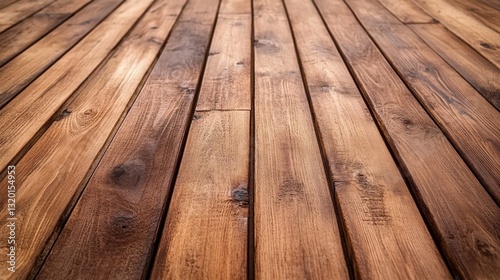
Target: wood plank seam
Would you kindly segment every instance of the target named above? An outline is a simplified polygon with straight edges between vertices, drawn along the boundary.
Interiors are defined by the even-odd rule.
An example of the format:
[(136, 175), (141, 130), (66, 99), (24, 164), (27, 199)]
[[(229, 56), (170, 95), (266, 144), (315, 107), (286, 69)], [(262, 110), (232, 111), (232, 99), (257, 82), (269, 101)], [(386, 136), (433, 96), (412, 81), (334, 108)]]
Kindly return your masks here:
[(255, 49), (253, 45), (255, 41), (255, 22), (254, 0), (250, 0), (251, 17), (250, 60), (250, 90), (251, 96), (250, 100), (251, 104), (250, 109), (250, 125), (249, 130), (250, 140), (249, 163), (248, 184), (249, 206), (248, 216), (247, 255), (247, 275), (248, 279), (255, 279), (255, 206), (255, 149), (256, 142), (255, 133), (255, 56)]

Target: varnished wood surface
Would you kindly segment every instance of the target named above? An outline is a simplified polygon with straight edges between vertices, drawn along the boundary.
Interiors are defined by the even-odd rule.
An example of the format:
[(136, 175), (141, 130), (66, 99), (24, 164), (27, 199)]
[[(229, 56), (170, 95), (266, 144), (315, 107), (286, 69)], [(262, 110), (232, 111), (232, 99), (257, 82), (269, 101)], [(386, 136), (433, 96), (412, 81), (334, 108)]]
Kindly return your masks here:
[[(81, 0), (0, 0), (0, 221), (0, 279), (500, 279), (500, 13), (498, 1), (490, 0)], [(8, 254), (16, 249), (15, 272), (9, 271)], [(12, 195), (12, 185), (16, 185), (14, 213)], [(15, 220), (15, 231), (6, 225)]]

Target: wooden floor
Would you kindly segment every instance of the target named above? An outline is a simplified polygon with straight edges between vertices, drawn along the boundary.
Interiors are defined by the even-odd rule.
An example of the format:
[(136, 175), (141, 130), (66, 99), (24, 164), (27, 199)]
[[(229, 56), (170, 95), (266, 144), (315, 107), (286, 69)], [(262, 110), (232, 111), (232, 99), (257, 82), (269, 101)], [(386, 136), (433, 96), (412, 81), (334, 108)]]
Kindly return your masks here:
[(500, 0), (65, 0), (0, 0), (0, 221), (0, 279), (329, 279), (500, 279)]

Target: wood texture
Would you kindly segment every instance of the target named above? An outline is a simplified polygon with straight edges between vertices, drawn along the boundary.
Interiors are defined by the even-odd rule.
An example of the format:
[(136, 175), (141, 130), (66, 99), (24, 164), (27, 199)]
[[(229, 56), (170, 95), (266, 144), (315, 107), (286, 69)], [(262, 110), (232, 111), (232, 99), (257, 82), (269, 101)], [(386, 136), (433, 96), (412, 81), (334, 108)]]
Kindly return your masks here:
[(461, 9), (465, 13), (470, 16), (481, 22), (495, 31), (500, 32), (500, 11), (497, 10), (488, 5), (481, 2), (482, 1), (468, 0), (447, 0), (450, 4), (457, 8)]
[(255, 277), (265, 279), (284, 279), (325, 278), (344, 279), (349, 277), (343, 253), (339, 231), (319, 148), (301, 75), (287, 18), (281, 1), (267, 0), (254, 0), (254, 11), (255, 91), (255, 247)]
[(105, 1), (101, 0), (90, 4), (62, 25), (24, 52), (5, 65), (0, 70), (0, 80), (4, 81), (0, 86), (0, 106), (1, 108), (34, 80), (84, 37), (124, 0), (117, 0)]
[(247, 243), (248, 193), (247, 189), (250, 145), (249, 138), (250, 111), (211, 111), (209, 112), (197, 112), (194, 116), (178, 176), (177, 177), (171, 204), (168, 210), (168, 216), (156, 259), (152, 275), (153, 279), (247, 279)]
[[(43, 259), (56, 238), (61, 229), (61, 222), (65, 221), (79, 194), (94, 165), (95, 160), (126, 107), (143, 77), (147, 72), (181, 9), (183, 3), (170, 3), (164, 6), (165, 1), (159, 1), (143, 18), (105, 64), (99, 70), (92, 74), (82, 87), (77, 90), (75, 100), (65, 107), (64, 114), (50, 127), (15, 167), (23, 175), (18, 181), (20, 188), (17, 194), (21, 198), (17, 206), (24, 212), (18, 217), (27, 223), (21, 223), (17, 230), (24, 232), (19, 240), (18, 253), (23, 256), (18, 265), (17, 277), (24, 277), (30, 272), (37, 270), (38, 261)], [(74, 255), (72, 251), (67, 251), (69, 255), (57, 254), (64, 245), (57, 243), (54, 251), (47, 261), (39, 278), (64, 279), (74, 267), (74, 263), (69, 261)], [(53, 162), (62, 163), (58, 170), (53, 170)], [(51, 145), (58, 142), (57, 146)]]
[(459, 8), (445, 0), (413, 0), (432, 16), (439, 21), (446, 27), (467, 43), (497, 67), (500, 68), (500, 34)]
[[(450, 143), (393, 70), (346, 5), (341, 1), (315, 0), (330, 30), (354, 74), (393, 152), (407, 177), (412, 183), (412, 188), (418, 203), (436, 236), (441, 249), (451, 264), (454, 271), (466, 278), (492, 278), (498, 271), (497, 253), (500, 247), (498, 240), (500, 210), (475, 177)], [(370, 11), (376, 11), (372, 6)]]
[[(451, 279), (448, 270), (439, 253), (412, 197), (378, 130), (360, 93), (312, 2), (297, 0), (285, 0), (309, 92), (324, 149), (328, 160), (330, 174), (334, 183), (336, 202), (339, 206), (355, 268), (356, 276), (362, 279), (414, 279), (418, 276), (427, 279)], [(304, 13), (309, 16), (303, 18)]]
[[(57, 269), (43, 271), (44, 279), (75, 277), (89, 278), (98, 275), (105, 279), (108, 274), (118, 279), (130, 278), (137, 279), (146, 276), (157, 238), (159, 225), (162, 217), (180, 154), (183, 138), (188, 125), (195, 92), (202, 67), (217, 9), (217, 1), (196, 0), (187, 4), (174, 27), (163, 52), (154, 67), (149, 77), (92, 176), (59, 238), (53, 253), (54, 263), (49, 255), (48, 264)], [(68, 264), (63, 267), (58, 268), (63, 260)], [(177, 1), (178, 6), (185, 1)]]
[(79, 1), (71, 0), (65, 0), (55, 2), (6, 31), (0, 34), (0, 66), (23, 51), (71, 16), (71, 15), (82, 7), (90, 2), (90, 0), (83, 0)]
[(398, 23), (396, 19), (384, 24), (376, 24), (378, 19), (372, 20), (372, 14), (385, 14), (389, 18), (389, 13), (376, 3), (363, 0), (348, 0), (349, 4), (356, 14), (364, 27), (377, 43), (396, 70), (405, 80), (408, 86), (456, 147), (491, 194), (497, 203), (500, 204), (500, 152), (500, 113), (487, 101), (445, 61), (441, 58), (408, 27)]
[(8, 6), (17, 1), (19, 0), (2, 0), (0, 3), (0, 9), (2, 9)]
[(440, 24), (431, 24), (429, 25), (410, 25), (413, 31), (421, 38), (436, 52), (444, 59), (458, 72), (485, 98), (500, 111), (500, 70)]
[(72, 94), (106, 57), (109, 53), (118, 43), (139, 17), (148, 8), (152, 0), (136, 3), (129, 1), (122, 5), (69, 52), (62, 57), (40, 77), (32, 83), (13, 100), (0, 110), (0, 123), (9, 124), (4, 126), (0, 126), (0, 152), (3, 156), (0, 160), (0, 170), (4, 170), (8, 164), (23, 148), (46, 124)]
[(13, 3), (0, 10), (0, 32), (1, 32), (7, 29), (25, 18), (29, 17), (29, 16), (53, 2), (55, 0), (39, 0), (35, 1), (29, 0), (20, 0)]
[(432, 23), (437, 21), (434, 19), (411, 0), (400, 0), (396, 1), (390, 0), (377, 0), (402, 22), (407, 24), (410, 23)]

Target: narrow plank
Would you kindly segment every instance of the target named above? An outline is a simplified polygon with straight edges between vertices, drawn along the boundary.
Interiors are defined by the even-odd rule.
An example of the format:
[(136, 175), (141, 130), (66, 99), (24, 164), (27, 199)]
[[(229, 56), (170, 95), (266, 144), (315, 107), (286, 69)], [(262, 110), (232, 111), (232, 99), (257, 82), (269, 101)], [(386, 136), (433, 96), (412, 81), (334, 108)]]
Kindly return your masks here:
[(4, 32), (0, 34), (0, 66), (4, 65), (9, 60), (23, 51), (71, 16), (75, 12), (91, 1), (92, 0), (81, 0), (77, 1), (71, 0), (66, 0), (64, 1), (57, 1), (48, 6), (40, 11)]
[(431, 24), (429, 25), (409, 25), (416, 34), (422, 39), (437, 53), (444, 59), (472, 85), (484, 97), (500, 111), (500, 70), (492, 64), (448, 30), (439, 24)]
[(332, 201), (310, 110), (294, 48), (294, 44), (282, 2), (278, 0), (254, 0), (254, 8), (255, 96), (255, 203), (254, 207), (255, 261), (255, 277), (259, 279), (348, 279), (348, 272), (343, 253), (336, 215)]
[(499, 155), (500, 131), (500, 113), (485, 99), (445, 61), (426, 44), (408, 27), (400, 23), (395, 18), (388, 24), (377, 24), (372, 19), (372, 14), (385, 14), (390, 17), (389, 13), (377, 3), (361, 0), (349, 0), (348, 3), (355, 12), (364, 27), (377, 43), (390, 62), (404, 79), (410, 88), (459, 151), (488, 190), (493, 196), (496, 202), (500, 204), (500, 159)]
[(86, 7), (59, 27), (18, 56), (0, 68), (0, 80), (4, 81), (0, 86), (0, 108), (6, 104), (55, 62), (84, 37), (119, 5), (124, 1), (122, 0), (115, 0), (107, 1), (102, 0), (92, 3)]
[[(85, 82), (75, 93), (76, 97), (65, 109), (65, 114), (49, 128), (30, 150), (16, 165), (16, 169), (19, 174), (17, 195), (19, 199), (17, 206), (24, 211), (18, 213), (18, 219), (25, 221), (16, 228), (23, 233), (18, 239), (17, 253), (22, 256), (17, 264), (16, 277), (25, 277), (31, 272), (38, 270), (39, 260), (43, 260), (47, 252), (45, 248), (50, 248), (61, 230), (61, 222), (65, 221), (74, 203), (91, 171), (95, 160), (133, 95), (155, 58), (181, 10), (184, 1), (157, 1), (145, 15), (108, 61)], [(55, 245), (54, 252), (50, 255), (40, 276), (49, 279), (64, 279), (74, 267), (75, 263), (70, 261), (77, 255), (62, 241)]]
[(424, 279), (451, 279), (449, 272), (403, 179), (360, 93), (312, 2), (299, 0), (285, 0), (299, 55), (301, 60), (321, 138), (328, 161), (330, 174), (334, 183), (336, 202), (340, 206), (341, 218), (346, 229), (349, 246), (355, 267), (355, 275), (361, 279), (415, 279), (417, 275)]
[(0, 166), (0, 170), (4, 170), (9, 162), (13, 160), (16, 155), (21, 152), (24, 146), (40, 131), (72, 94), (106, 57), (149, 6), (152, 0), (138, 2), (126, 1), (95, 29), (44, 73), (24, 90), (13, 100), (0, 110), (0, 123), (9, 125), (0, 126)]
[(389, 0), (377, 0), (387, 9), (402, 22), (407, 24), (410, 23), (433, 23), (437, 21), (424, 11), (417, 5), (411, 0), (401, 0), (397, 1)]
[[(454, 269), (464, 278), (489, 278), (498, 273), (497, 253), (500, 247), (498, 238), (500, 210), (472, 173), (451, 144), (394, 71), (346, 5), (341, 1), (315, 0), (331, 32), (350, 67), (385, 137), (405, 174), (412, 183), (412, 188), (418, 203), (431, 227), (443, 252)], [(373, 13), (377, 13), (373, 7), (369, 7)]]
[(169, 210), (164, 232), (161, 241), (152, 274), (152, 279), (247, 279), (247, 241), (248, 195), (247, 189), (250, 145), (249, 140), (250, 111), (209, 111), (207, 112), (197, 112), (192, 123)]
[(500, 33), (500, 11), (497, 10), (488, 5), (481, 2), (482, 1), (468, 0), (447, 0), (450, 4), (463, 11), (467, 14), (479, 21), (483, 23), (487, 26)]
[(0, 9), (2, 9), (12, 4), (13, 3), (14, 3), (19, 0), (2, 0), (0, 3)]
[(154, 67), (149, 77), (99, 163), (62, 232), (41, 273), (41, 279), (65, 279), (69, 277), (90, 278), (95, 275), (111, 275), (119, 279), (138, 279), (145, 277), (151, 260), (163, 212), (180, 154), (183, 138), (189, 122), (194, 95), (202, 68), (217, 10), (218, 1), (191, 0), (187, 4), (174, 27), (163, 52)]
[(439, 21), (446, 27), (467, 43), (491, 62), (498, 68), (500, 68), (500, 34), (487, 26), (475, 18), (467, 14), (461, 9), (443, 0), (413, 0), (432, 16)]
[(11, 4), (0, 10), (0, 33), (24, 19), (53, 2), (55, 0), (39, 0), (35, 1), (29, 0), (20, 0)]

